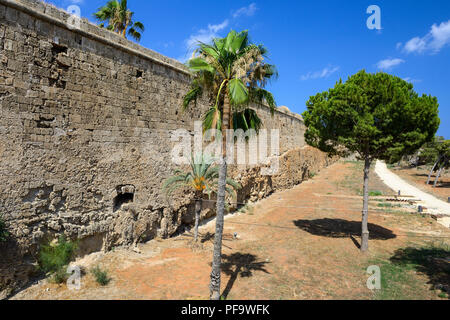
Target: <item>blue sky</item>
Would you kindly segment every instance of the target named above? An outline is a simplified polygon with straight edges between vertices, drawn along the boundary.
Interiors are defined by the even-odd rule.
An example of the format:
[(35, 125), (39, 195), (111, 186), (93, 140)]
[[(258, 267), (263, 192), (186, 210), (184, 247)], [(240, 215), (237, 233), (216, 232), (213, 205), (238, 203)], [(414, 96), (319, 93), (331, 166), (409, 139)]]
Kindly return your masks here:
[[(205, 41), (215, 36), (225, 36), (230, 29), (241, 30), (248, 29), (253, 42), (265, 44), (270, 52), (270, 62), (278, 66), (279, 78), (268, 87), (274, 94), (278, 105), (285, 105), (293, 111), (300, 113), (306, 109), (305, 104), (309, 97), (333, 86), (339, 78), (345, 79), (362, 69), (372, 73), (381, 70), (398, 76), (413, 83), (417, 92), (434, 95), (439, 99), (441, 124), (438, 134), (450, 139), (450, 1), (446, 0), (370, 0), (321, 0), (275, 1), (271, 0), (227, 1), (198, 0), (194, 2), (182, 0), (165, 1), (128, 0), (130, 9), (135, 12), (135, 19), (144, 22), (146, 29), (140, 44), (175, 59), (183, 60), (187, 58), (195, 40)], [(50, 0), (54, 4), (63, 9), (75, 3), (80, 6), (82, 16), (93, 20), (92, 15), (107, 0)], [(378, 5), (381, 10), (381, 30), (370, 30), (365, 22), (371, 16), (365, 12), (370, 5)]]

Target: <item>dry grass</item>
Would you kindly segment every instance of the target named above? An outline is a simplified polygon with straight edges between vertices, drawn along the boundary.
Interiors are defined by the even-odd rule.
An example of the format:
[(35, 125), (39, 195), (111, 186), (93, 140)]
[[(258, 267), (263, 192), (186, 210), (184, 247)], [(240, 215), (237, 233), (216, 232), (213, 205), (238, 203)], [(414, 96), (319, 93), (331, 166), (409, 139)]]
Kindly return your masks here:
[[(340, 162), (326, 169), (309, 181), (291, 190), (277, 193), (253, 206), (250, 213), (246, 210), (225, 220), (224, 255), (224, 269), (222, 281), (222, 290), (227, 299), (444, 299), (441, 290), (434, 290), (435, 284), (444, 284), (448, 279), (448, 271), (431, 269), (425, 262), (438, 256), (450, 256), (448, 250), (450, 231), (429, 217), (412, 214), (408, 208), (392, 207), (377, 199), (371, 199), (369, 217), (371, 236), (368, 254), (361, 254), (358, 248), (360, 239), (362, 165), (358, 163), (344, 163)], [(67, 299), (207, 299), (214, 227), (212, 223), (201, 228), (202, 246), (194, 250), (189, 246), (193, 237), (188, 233), (176, 238), (162, 241), (153, 241), (141, 246), (141, 255), (123, 250), (117, 250), (90, 262), (93, 266), (99, 264), (108, 269), (113, 280), (108, 286), (100, 288), (88, 275), (80, 292), (69, 292), (64, 286), (45, 291), (49, 284), (36, 285), (15, 298)], [(374, 264), (380, 265), (382, 272), (383, 290), (373, 292), (367, 288), (367, 268)], [(371, 172), (370, 190), (389, 194), (393, 193)], [(239, 235), (237, 240), (232, 236), (235, 232)]]

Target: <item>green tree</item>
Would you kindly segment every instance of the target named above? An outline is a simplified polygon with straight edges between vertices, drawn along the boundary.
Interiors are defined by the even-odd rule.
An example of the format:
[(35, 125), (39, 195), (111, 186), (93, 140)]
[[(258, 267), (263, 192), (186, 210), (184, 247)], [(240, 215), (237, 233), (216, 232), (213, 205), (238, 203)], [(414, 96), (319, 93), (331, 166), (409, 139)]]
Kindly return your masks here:
[(220, 300), (221, 262), (222, 242), (224, 218), (225, 197), (227, 169), (226, 151), (227, 141), (227, 130), (231, 128), (237, 128), (243, 124), (243, 129), (253, 127), (257, 129), (261, 122), (255, 111), (248, 107), (250, 102), (262, 103), (266, 102), (270, 107), (273, 115), (276, 105), (272, 94), (263, 89), (269, 79), (277, 75), (275, 66), (264, 62), (267, 52), (264, 46), (250, 43), (247, 31), (240, 32), (232, 31), (224, 38), (216, 38), (209, 44), (199, 43), (194, 57), (187, 62), (188, 66), (193, 74), (192, 88), (185, 96), (183, 107), (185, 109), (205, 93), (213, 105), (204, 116), (204, 129), (217, 129), (222, 131), (222, 154), (220, 163), (217, 208), (216, 226), (210, 288), (212, 300)]
[[(198, 242), (198, 230), (201, 211), (202, 210), (203, 194), (205, 193), (210, 197), (212, 193), (217, 193), (217, 188), (219, 172), (219, 168), (212, 165), (212, 160), (202, 155), (201, 155), (196, 158), (191, 160), (190, 171), (186, 172), (179, 170), (175, 170), (173, 176), (168, 178), (163, 184), (163, 188), (169, 197), (177, 188), (191, 188), (195, 193), (195, 217), (194, 242)], [(229, 178), (225, 181), (227, 182), (226, 191), (236, 199), (236, 191), (240, 189), (242, 185)]]
[(437, 170), (438, 172), (435, 179), (434, 183), (434, 187), (436, 187), (443, 169), (448, 169), (450, 166), (450, 140), (446, 140), (442, 137), (437, 137), (432, 145), (429, 145), (427, 149), (429, 153), (431, 153), (435, 156), (433, 157), (435, 160), (434, 165), (430, 171), (426, 184), (430, 183), (432, 173)]
[(307, 110), (303, 114), (307, 129), (305, 136), (307, 143), (331, 155), (340, 155), (344, 156), (350, 153), (356, 153), (359, 158), (364, 161), (364, 194), (362, 218), (362, 233), (361, 248), (363, 252), (368, 250), (369, 231), (367, 226), (368, 222), (369, 172), (371, 164), (375, 159), (384, 160), (391, 163), (398, 161), (402, 156), (414, 153), (418, 149), (425, 143), (432, 140), (440, 124), (437, 98), (425, 95), (419, 97), (412, 85), (397, 77), (385, 73), (369, 74), (363, 70), (352, 76), (343, 84), (341, 80), (333, 88), (310, 98), (307, 104)]
[(107, 23), (106, 29), (114, 32), (119, 34), (125, 39), (128, 31), (128, 35), (129, 35), (137, 41), (140, 41), (141, 37), (141, 33), (145, 30), (143, 23), (133, 21), (133, 17), (134, 13), (128, 9), (127, 0), (109, 0), (106, 5), (98, 9), (99, 10), (93, 16), (99, 21), (103, 23), (99, 23), (101, 27), (105, 27), (105, 23)]
[(436, 136), (433, 141), (425, 143), (418, 152), (415, 153), (412, 157), (417, 159), (416, 163), (419, 165), (430, 164), (434, 164), (438, 160), (439, 154), (438, 148), (441, 143), (445, 141), (445, 139), (444, 138), (440, 136)]

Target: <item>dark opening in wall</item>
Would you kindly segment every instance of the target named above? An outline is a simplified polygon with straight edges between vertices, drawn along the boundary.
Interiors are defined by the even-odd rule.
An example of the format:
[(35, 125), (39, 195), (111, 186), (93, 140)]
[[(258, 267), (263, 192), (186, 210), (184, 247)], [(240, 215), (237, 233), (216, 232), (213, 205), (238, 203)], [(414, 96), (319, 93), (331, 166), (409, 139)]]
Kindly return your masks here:
[(120, 194), (115, 197), (114, 202), (114, 211), (116, 211), (120, 209), (123, 204), (130, 203), (134, 201), (134, 194), (130, 193), (126, 193), (124, 194)]
[(54, 57), (60, 53), (67, 53), (68, 49), (68, 47), (66, 46), (55, 43), (52, 43), (52, 53)]
[(35, 121), (37, 128), (50, 128), (52, 127), (52, 123), (55, 119), (55, 117), (49, 116), (51, 117), (45, 116), (39, 116), (39, 120), (35, 120)]
[(143, 71), (139, 70), (137, 70), (136, 75), (137, 78), (142, 78), (143, 76)]
[(55, 79), (49, 78), (49, 85), (50, 87), (54, 87), (64, 89), (66, 88), (66, 84), (67, 82), (60, 79)]
[(134, 190), (135, 190), (134, 186), (128, 185), (124, 185), (126, 186), (119, 186), (115, 189), (117, 189), (117, 195), (114, 199), (113, 210), (114, 212), (118, 210), (125, 204), (134, 202)]
[(76, 43), (80, 45), (82, 45), (83, 39), (81, 36), (75, 35), (75, 39), (74, 37)]

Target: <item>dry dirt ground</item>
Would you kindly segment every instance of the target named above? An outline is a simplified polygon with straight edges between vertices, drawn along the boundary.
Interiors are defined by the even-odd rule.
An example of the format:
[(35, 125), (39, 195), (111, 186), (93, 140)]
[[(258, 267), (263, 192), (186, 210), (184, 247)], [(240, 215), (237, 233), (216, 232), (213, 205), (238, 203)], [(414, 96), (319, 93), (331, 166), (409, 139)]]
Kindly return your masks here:
[[(433, 288), (437, 281), (449, 281), (448, 272), (438, 279), (424, 267), (397, 271), (390, 261), (401, 261), (406, 249), (418, 250), (430, 244), (449, 244), (450, 231), (429, 217), (413, 214), (411, 209), (394, 206), (384, 207), (381, 197), (372, 198), (370, 205), (370, 252), (364, 255), (358, 249), (360, 239), (362, 164), (353, 162), (339, 162), (324, 170), (310, 180), (290, 190), (277, 193), (239, 213), (228, 216), (225, 221), (222, 290), (226, 299), (430, 299), (446, 298), (444, 294)], [(104, 254), (95, 254), (76, 262), (87, 270), (97, 265), (107, 270), (112, 279), (109, 285), (102, 287), (95, 282), (89, 271), (83, 276), (81, 291), (69, 291), (65, 285), (51, 284), (43, 280), (16, 295), (13, 299), (208, 299), (208, 289), (214, 225), (213, 221), (201, 228), (202, 241), (200, 247), (192, 248), (192, 235), (188, 233), (168, 240), (155, 240), (140, 246), (141, 254), (120, 249)], [(372, 291), (367, 288), (367, 267), (375, 264), (381, 266), (383, 279), (383, 291)], [(388, 196), (394, 194), (372, 172), (370, 189)]]
[(448, 170), (444, 172), (439, 180), (437, 187), (433, 189), (433, 184), (437, 173), (433, 173), (430, 185), (426, 185), (426, 183), (430, 169), (430, 168), (422, 166), (417, 168), (401, 167), (396, 167), (390, 168), (391, 171), (398, 175), (405, 180), (423, 191), (431, 194), (444, 201), (448, 201), (448, 197), (450, 197), (450, 171)]

